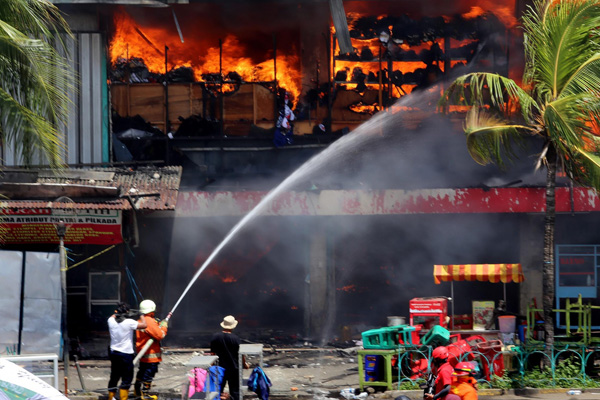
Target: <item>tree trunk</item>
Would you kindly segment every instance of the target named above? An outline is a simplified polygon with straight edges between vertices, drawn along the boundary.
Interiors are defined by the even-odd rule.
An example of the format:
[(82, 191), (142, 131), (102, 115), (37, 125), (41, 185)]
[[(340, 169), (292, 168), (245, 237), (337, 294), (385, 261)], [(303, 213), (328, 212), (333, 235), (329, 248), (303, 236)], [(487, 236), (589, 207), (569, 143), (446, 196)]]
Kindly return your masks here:
[(546, 199), (545, 221), (544, 234), (543, 269), (543, 308), (544, 322), (546, 353), (550, 354), (552, 348), (554, 343), (554, 331), (553, 312), (555, 292), (555, 271), (554, 242), (555, 220), (555, 199), (556, 177), (556, 170), (557, 166), (556, 153), (557, 152), (551, 142), (546, 156), (547, 166), (546, 191), (545, 190)]

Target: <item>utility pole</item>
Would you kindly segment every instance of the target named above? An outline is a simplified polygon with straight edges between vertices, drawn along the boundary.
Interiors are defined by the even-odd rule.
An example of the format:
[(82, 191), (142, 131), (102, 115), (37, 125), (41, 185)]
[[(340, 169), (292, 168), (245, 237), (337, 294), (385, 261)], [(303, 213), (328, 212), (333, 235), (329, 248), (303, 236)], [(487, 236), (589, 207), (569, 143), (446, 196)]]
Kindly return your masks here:
[(62, 303), (61, 326), (63, 341), (63, 353), (64, 375), (65, 379), (68, 380), (69, 362), (69, 339), (67, 329), (67, 290), (66, 267), (66, 256), (65, 252), (64, 239), (66, 235), (67, 228), (63, 220), (60, 220), (56, 226), (56, 230), (59, 241), (59, 254), (61, 277), (61, 291)]

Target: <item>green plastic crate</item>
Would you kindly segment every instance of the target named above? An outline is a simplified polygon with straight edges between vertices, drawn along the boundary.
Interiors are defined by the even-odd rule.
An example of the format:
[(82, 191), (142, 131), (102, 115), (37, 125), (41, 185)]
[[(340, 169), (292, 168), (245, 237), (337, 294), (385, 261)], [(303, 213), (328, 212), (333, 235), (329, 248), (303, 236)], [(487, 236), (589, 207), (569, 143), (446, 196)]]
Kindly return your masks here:
[(439, 325), (435, 325), (424, 335), (421, 341), (423, 345), (435, 347), (440, 346), (444, 346), (449, 343), (450, 336), (450, 332), (445, 328)]
[(398, 346), (397, 333), (397, 329), (390, 329), (390, 327), (383, 327), (385, 328), (374, 329), (363, 332), (362, 333), (363, 348), (367, 349), (381, 349), (385, 350), (392, 349), (396, 349)]
[(404, 346), (408, 346), (415, 345), (413, 338), (413, 332), (415, 331), (415, 327), (407, 325), (395, 325), (397, 326), (385, 327), (362, 332), (363, 347), (367, 349), (398, 349), (400, 335)]

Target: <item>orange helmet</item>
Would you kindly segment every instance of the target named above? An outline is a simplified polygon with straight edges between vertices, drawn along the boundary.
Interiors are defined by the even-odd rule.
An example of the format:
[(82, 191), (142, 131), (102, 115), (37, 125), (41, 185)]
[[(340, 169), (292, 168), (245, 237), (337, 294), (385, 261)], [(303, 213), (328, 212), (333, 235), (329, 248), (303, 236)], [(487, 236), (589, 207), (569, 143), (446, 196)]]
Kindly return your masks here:
[(454, 368), (454, 372), (451, 374), (454, 376), (474, 376), (476, 371), (474, 365), (470, 362), (459, 362)]
[(432, 357), (435, 359), (438, 359), (443, 360), (448, 358), (448, 351), (446, 347), (444, 346), (440, 346), (436, 348), (435, 348), (432, 353)]

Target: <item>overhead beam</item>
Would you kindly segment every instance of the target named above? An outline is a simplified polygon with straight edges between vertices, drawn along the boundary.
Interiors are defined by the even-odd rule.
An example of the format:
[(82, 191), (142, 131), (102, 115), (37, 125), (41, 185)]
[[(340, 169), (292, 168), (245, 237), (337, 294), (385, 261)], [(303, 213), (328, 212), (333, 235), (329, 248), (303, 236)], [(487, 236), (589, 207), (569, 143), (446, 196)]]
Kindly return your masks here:
[[(267, 206), (261, 215), (276, 216), (346, 216), (424, 214), (516, 213), (545, 213), (545, 188), (489, 188), (398, 190), (313, 190), (283, 193)], [(209, 192), (201, 191), (187, 192), (179, 191), (176, 213), (180, 217), (244, 216), (250, 211), (266, 196), (267, 192)], [(594, 189), (576, 187), (572, 189), (560, 186), (556, 191), (556, 213), (575, 213), (600, 211), (600, 199)]]
[(25, 199), (54, 199), (63, 196), (71, 198), (118, 198), (120, 191), (118, 187), (77, 185), (69, 184), (35, 183), (0, 183), (0, 195), (12, 200)]
[(343, 4), (343, 0), (329, 0), (329, 1), (333, 23), (335, 28), (338, 45), (342, 54), (353, 53), (353, 48), (350, 37), (347, 21), (346, 15)]

